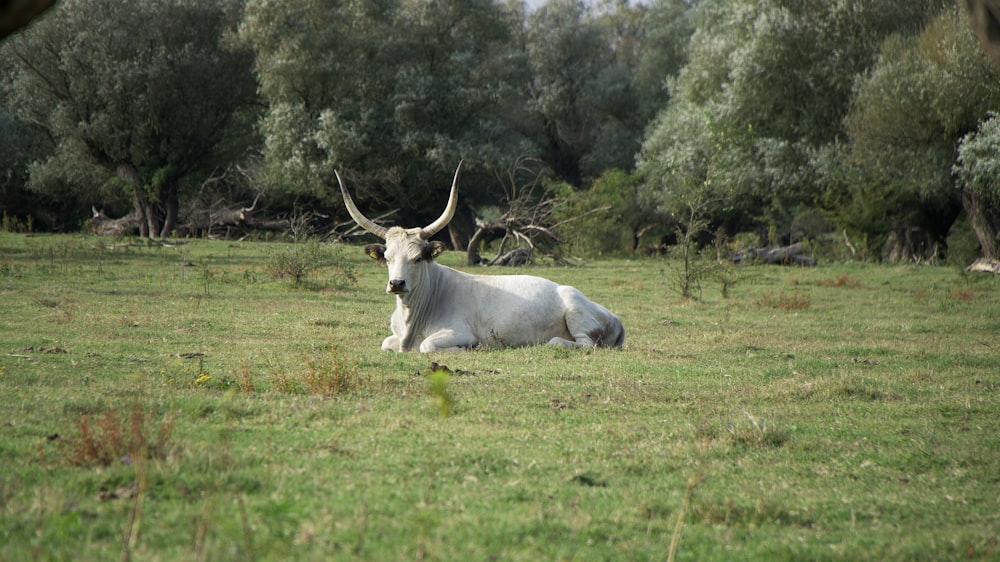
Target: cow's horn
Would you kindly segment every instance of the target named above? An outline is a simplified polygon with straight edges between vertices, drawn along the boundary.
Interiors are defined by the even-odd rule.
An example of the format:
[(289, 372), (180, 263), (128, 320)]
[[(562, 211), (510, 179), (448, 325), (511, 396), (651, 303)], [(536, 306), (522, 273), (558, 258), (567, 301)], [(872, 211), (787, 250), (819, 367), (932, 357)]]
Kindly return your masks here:
[(358, 210), (346, 188), (339, 174), (335, 171), (336, 176), (341, 189), (345, 205), (351, 217), (355, 220), (357, 224), (365, 230), (385, 240), (388, 229), (375, 223), (366, 217)]
[(459, 173), (462, 165), (462, 161), (460, 161), (455, 173), (448, 203), (444, 212), (437, 220), (422, 229), (421, 238), (428, 239), (448, 225), (453, 217), (457, 207), (458, 198), (457, 194)]

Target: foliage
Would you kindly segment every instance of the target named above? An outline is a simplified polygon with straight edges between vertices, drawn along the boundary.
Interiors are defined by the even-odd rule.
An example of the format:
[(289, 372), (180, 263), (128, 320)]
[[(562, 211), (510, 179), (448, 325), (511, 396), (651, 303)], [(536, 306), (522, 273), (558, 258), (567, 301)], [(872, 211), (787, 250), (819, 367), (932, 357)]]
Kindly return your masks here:
[[(0, 210), (4, 218), (3, 228), (9, 232), (18, 223), (30, 223), (42, 229), (50, 229), (68, 225), (62, 222), (61, 217), (51, 216), (50, 211), (54, 205), (50, 202), (43, 206), (24, 185), (28, 179), (28, 166), (32, 161), (43, 158), (52, 148), (50, 139), (45, 136), (39, 128), (19, 119), (9, 110), (10, 104), (7, 98), (8, 94), (0, 79), (0, 144), (3, 148), (0, 152)], [(4, 63), (0, 61), (0, 77), (7, 74)], [(69, 200), (76, 201), (79, 197), (71, 196)]]
[(706, 215), (707, 201), (697, 201), (689, 203), (685, 213), (677, 218), (677, 244), (670, 250), (681, 262), (672, 268), (675, 270), (673, 288), (683, 299), (693, 299), (700, 295), (702, 281), (707, 278), (716, 267), (716, 263), (704, 256), (699, 238), (707, 230), (709, 223)]
[[(978, 122), (990, 108), (1000, 107), (1000, 89), (997, 85), (996, 74), (957, 7), (937, 16), (915, 36), (892, 36), (884, 43), (878, 63), (859, 80), (846, 123), (851, 141), (851, 164), (858, 167), (861, 178), (852, 188), (870, 189), (883, 220), (881, 225), (861, 225), (857, 231), (872, 237), (892, 237), (889, 259), (934, 259), (942, 248), (949, 228), (960, 211), (959, 192), (953, 188), (952, 170), (958, 139), (976, 128)], [(916, 228), (925, 233), (917, 239), (911, 238)]]
[(4, 57), (12, 61), (10, 102), (18, 118), (41, 127), (56, 146), (52, 155), (31, 165), (31, 188), (47, 194), (80, 193), (86, 202), (132, 200), (142, 215), (143, 233), (157, 237), (176, 228), (178, 196), (182, 186), (196, 185), (214, 167), (241, 156), (251, 141), (252, 109), (248, 106), (257, 99), (248, 54), (221, 47), (222, 32), (232, 25), (238, 3), (225, 0), (206, 2), (150, 1), (133, 7), (103, 0), (76, 0), (67, 2), (3, 45)]
[(562, 204), (558, 208), (557, 219), (560, 224), (559, 231), (567, 243), (569, 251), (574, 255), (595, 256), (620, 254), (627, 250), (633, 254), (639, 251), (644, 241), (654, 246), (669, 228), (669, 217), (663, 213), (637, 174), (614, 169), (605, 171), (586, 191), (576, 191), (566, 188), (561, 195)]
[(638, 163), (652, 189), (675, 201), (674, 213), (684, 208), (685, 202), (699, 198), (725, 202), (710, 213), (712, 225), (724, 225), (729, 233), (755, 229), (787, 233), (799, 210), (818, 204), (824, 196), (823, 181), (812, 166), (817, 152), (843, 138), (842, 118), (850, 102), (854, 77), (870, 65), (884, 36), (914, 28), (944, 3), (899, 1), (874, 4), (867, 2), (790, 2), (775, 0), (764, 2), (701, 2), (694, 8), (695, 32), (690, 43), (689, 62), (670, 84), (672, 96), (648, 132)]
[(677, 72), (685, 59), (684, 44), (691, 32), (686, 15), (688, 7), (678, 0), (669, 0), (633, 7), (624, 2), (606, 4), (604, 10), (594, 10), (585, 3), (568, 0), (554, 0), (544, 4), (527, 18), (525, 34), (526, 55), (531, 69), (532, 84), (528, 91), (527, 106), (531, 119), (530, 128), (522, 128), (540, 151), (541, 158), (551, 166), (557, 178), (579, 188), (611, 169), (631, 170), (646, 125), (668, 95), (662, 85), (665, 78)]
[(980, 123), (976, 131), (970, 132), (962, 138), (954, 171), (961, 186), (977, 192), (992, 204), (1000, 205), (1000, 115), (991, 112), (988, 117)]
[(322, 198), (338, 195), (328, 188), (336, 168), (357, 187), (359, 200), (389, 201), (423, 218), (434, 192), (423, 187), (440, 183), (439, 178), (453, 171), (460, 158), (476, 154), (465, 172), (495, 160), (495, 151), (510, 146), (495, 112), (502, 100), (509, 96), (524, 67), (509, 43), (505, 12), (491, 0), (476, 0), (439, 4), (418, 1), (373, 3), (368, 1), (314, 2), (303, 0), (291, 3), (247, 2), (239, 32), (240, 40), (255, 52), (257, 74), (269, 108), (261, 124), (267, 173), (265, 183), (284, 193), (310, 193)]
[[(943, 258), (949, 233), (962, 211), (987, 256), (1000, 253), (994, 245), (998, 209), (967, 183), (990, 167), (990, 152), (971, 148), (1000, 104), (998, 81), (959, 8), (948, 0), (728, 0), (580, 1), (430, 0), (153, 1), (131, 10), (103, 0), (71, 0), (3, 43), (0, 59), (0, 209), (10, 227), (40, 230), (76, 230), (86, 221), (92, 204), (116, 217), (131, 211), (146, 235), (171, 235), (183, 213), (210, 222), (221, 207), (252, 209), (259, 215), (246, 228), (295, 230), (302, 220), (267, 221), (264, 216), (310, 217), (310, 226), (328, 233), (343, 222), (333, 171), (341, 171), (362, 206), (399, 224), (423, 224), (439, 215), (444, 179), (465, 159), (460, 205), (450, 229), (454, 245), (464, 245), (480, 219), (509, 199), (508, 186), (541, 182), (560, 187), (559, 213), (587, 217), (562, 225), (576, 252), (598, 255), (633, 252), (653, 237), (661, 248), (690, 204), (705, 200), (706, 231), (755, 236), (766, 246), (822, 238), (832, 254), (846, 258), (934, 261)], [(222, 170), (243, 170), (242, 188), (220, 198)]]
[(963, 203), (973, 230), (978, 239), (983, 255), (988, 258), (996, 259), (1000, 258), (1000, 185), (1000, 117), (995, 113), (990, 113), (989, 117), (980, 123), (978, 129), (965, 135), (959, 144), (957, 160), (953, 170), (963, 194)]
[[(663, 95), (660, 63), (673, 70), (679, 67), (682, 55), (684, 9), (679, 1), (663, 1), (650, 8), (618, 3), (596, 12), (581, 3), (557, 0), (528, 13), (520, 3), (468, 0), (443, 5), (417, 0), (394, 3), (347, 2), (277, 5), (249, 1), (238, 33), (241, 41), (255, 52), (257, 73), (269, 107), (261, 127), (265, 140), (265, 184), (280, 193), (336, 198), (335, 190), (327, 189), (336, 167), (358, 188), (357, 198), (370, 208), (392, 205), (403, 210), (403, 220), (419, 222), (439, 212), (430, 187), (465, 158), (463, 204), (479, 209), (500, 203), (504, 171), (523, 158), (540, 158), (559, 179), (580, 188), (584, 177), (594, 178), (609, 166), (629, 168), (645, 126)], [(647, 25), (673, 25), (676, 35), (658, 29), (647, 42)]]

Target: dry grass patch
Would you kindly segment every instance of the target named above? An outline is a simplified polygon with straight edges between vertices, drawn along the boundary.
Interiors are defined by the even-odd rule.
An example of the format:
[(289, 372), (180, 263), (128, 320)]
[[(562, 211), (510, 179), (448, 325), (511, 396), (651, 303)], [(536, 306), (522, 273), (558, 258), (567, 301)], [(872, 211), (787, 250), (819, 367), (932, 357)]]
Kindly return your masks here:
[(833, 279), (824, 279), (819, 281), (817, 285), (824, 287), (855, 288), (861, 287), (862, 283), (845, 272)]
[(786, 311), (804, 310), (810, 308), (811, 304), (811, 300), (804, 292), (793, 292), (791, 293), (769, 293), (762, 296), (758, 299), (758, 305), (763, 308), (769, 308)]
[(77, 421), (77, 432), (63, 443), (63, 453), (67, 462), (79, 466), (109, 466), (118, 462), (129, 464), (137, 457), (160, 459), (166, 458), (172, 446), (171, 435), (175, 418), (171, 413), (161, 416), (152, 408), (148, 408), (140, 401), (135, 401), (128, 415), (119, 414), (112, 405), (99, 415), (82, 414)]

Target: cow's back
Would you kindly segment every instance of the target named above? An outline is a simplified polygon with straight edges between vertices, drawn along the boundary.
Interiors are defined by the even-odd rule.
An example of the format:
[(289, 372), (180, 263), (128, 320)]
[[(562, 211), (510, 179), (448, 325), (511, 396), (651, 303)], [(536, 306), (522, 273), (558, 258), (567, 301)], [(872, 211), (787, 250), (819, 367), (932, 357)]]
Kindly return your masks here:
[(624, 340), (624, 329), (619, 318), (602, 306), (590, 300), (574, 287), (559, 284), (544, 278), (525, 275), (473, 275), (448, 268), (447, 278), (451, 295), (444, 299), (449, 302), (441, 320), (447, 323), (459, 323), (458, 329), (467, 329), (474, 333), (481, 346), (517, 346), (550, 343), (555, 339), (586, 346), (601, 346), (620, 347)]

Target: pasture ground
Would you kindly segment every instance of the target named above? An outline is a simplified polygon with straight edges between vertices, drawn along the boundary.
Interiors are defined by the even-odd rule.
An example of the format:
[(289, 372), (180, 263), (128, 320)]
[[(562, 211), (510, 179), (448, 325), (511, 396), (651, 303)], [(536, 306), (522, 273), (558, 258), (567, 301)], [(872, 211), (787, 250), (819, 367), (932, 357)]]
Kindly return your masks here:
[[(195, 241), (173, 248), (90, 237), (0, 234), (0, 560), (938, 560), (1000, 559), (1000, 281), (947, 268), (830, 264), (808, 269), (748, 267), (724, 300), (717, 285), (704, 284), (700, 301), (682, 301), (672, 289), (670, 263), (652, 259), (593, 261), (577, 267), (534, 266), (527, 272), (574, 285), (621, 316), (628, 332), (625, 350), (578, 351), (543, 347), (426, 355), (379, 352), (393, 303), (383, 292), (386, 274), (356, 247), (336, 248), (356, 273), (357, 285), (346, 284), (331, 270), (316, 270), (300, 287), (267, 274), (275, 253), (288, 245)], [(449, 252), (442, 261), (457, 266), (464, 255)]]

